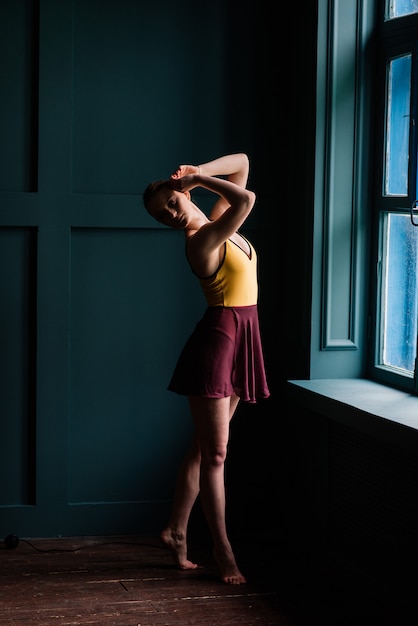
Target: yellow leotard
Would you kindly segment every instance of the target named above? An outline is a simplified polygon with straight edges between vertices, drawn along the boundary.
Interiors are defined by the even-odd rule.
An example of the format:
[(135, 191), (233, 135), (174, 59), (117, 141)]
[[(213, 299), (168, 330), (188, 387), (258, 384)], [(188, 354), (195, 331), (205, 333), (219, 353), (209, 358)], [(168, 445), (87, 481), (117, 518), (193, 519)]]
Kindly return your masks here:
[(227, 240), (225, 244), (225, 253), (224, 258), (216, 273), (207, 278), (198, 277), (207, 301), (208, 306), (238, 307), (247, 306), (257, 305), (258, 293), (257, 268), (257, 256), (255, 250), (248, 240), (246, 240), (250, 248), (250, 256), (233, 241)]

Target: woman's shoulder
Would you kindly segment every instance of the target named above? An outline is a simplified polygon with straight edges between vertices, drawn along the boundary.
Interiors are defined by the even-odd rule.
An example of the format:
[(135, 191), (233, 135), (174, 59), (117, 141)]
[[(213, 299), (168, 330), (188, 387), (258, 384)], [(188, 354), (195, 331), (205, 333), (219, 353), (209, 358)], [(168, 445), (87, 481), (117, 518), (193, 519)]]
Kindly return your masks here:
[(202, 244), (198, 235), (199, 231), (197, 231), (190, 235), (186, 236), (186, 240), (185, 244), (186, 250), (186, 257), (194, 273), (201, 278), (211, 276), (215, 274), (223, 260), (225, 254), (227, 242), (223, 242), (217, 247), (208, 252)]

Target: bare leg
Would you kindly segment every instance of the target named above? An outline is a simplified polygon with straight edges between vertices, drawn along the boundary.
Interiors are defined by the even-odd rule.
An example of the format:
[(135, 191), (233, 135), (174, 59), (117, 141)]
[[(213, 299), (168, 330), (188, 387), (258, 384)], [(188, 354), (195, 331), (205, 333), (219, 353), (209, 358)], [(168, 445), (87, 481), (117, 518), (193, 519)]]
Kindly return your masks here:
[(200, 494), (202, 505), (212, 536), (214, 548), (213, 553), (220, 571), (221, 579), (227, 584), (239, 584), (247, 582), (239, 569), (227, 534), (225, 518), (225, 485), (224, 466), (228, 448), (230, 422), (238, 404), (238, 399), (235, 395), (230, 398), (213, 399), (194, 397), (189, 399), (199, 441), (202, 458), (201, 462), (200, 483)]
[(177, 565), (182, 569), (196, 569), (198, 565), (189, 560), (187, 556), (187, 527), (191, 511), (199, 492), (200, 468), (201, 459), (199, 446), (196, 439), (194, 439), (191, 447), (184, 459), (179, 469), (176, 485), (172, 510), (168, 524), (161, 533), (160, 537), (164, 545), (170, 549)]

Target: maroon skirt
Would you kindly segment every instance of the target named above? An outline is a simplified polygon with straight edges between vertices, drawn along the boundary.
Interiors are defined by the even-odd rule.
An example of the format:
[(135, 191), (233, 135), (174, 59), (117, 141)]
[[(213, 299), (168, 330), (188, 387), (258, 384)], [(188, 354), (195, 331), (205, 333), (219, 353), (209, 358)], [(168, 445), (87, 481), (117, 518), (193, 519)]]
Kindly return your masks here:
[(259, 398), (267, 398), (270, 394), (267, 383), (260, 335), (257, 305), (241, 307), (208, 307), (203, 317), (197, 324), (181, 352), (168, 387), (169, 390), (182, 395), (215, 398), (229, 397), (234, 393), (244, 401), (254, 403)]

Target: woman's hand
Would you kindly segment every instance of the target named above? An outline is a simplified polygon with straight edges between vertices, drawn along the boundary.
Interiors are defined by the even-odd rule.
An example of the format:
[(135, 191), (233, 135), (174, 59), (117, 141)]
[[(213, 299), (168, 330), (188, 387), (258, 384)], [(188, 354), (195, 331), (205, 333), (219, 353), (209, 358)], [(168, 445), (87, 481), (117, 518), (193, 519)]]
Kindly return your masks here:
[(180, 165), (176, 170), (173, 174), (172, 172), (170, 179), (175, 180), (182, 178), (187, 175), (192, 174), (199, 174), (200, 170), (199, 166), (191, 165)]
[[(169, 183), (172, 188), (177, 191), (184, 192), (189, 191), (199, 185), (196, 179), (196, 173), (191, 173), (189, 174), (184, 174), (178, 178), (170, 177)], [(189, 166), (181, 166), (184, 167), (189, 167)], [(190, 166), (191, 168), (195, 166)]]

